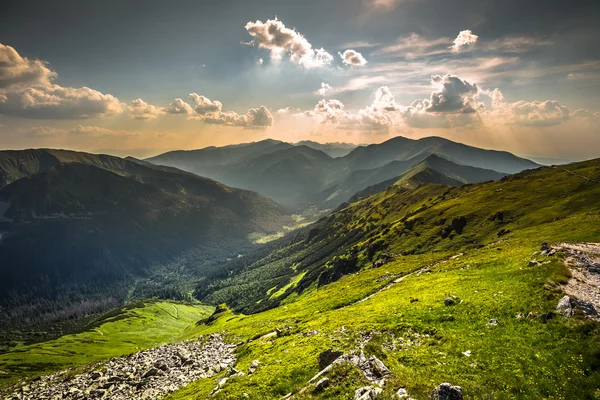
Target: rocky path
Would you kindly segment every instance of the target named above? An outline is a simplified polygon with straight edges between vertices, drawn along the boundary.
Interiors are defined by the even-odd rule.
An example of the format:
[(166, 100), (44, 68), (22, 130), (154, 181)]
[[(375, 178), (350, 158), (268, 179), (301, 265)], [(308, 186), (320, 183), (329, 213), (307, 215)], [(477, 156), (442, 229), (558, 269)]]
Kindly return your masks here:
[(572, 275), (564, 289), (565, 293), (572, 297), (592, 305), (597, 312), (600, 312), (600, 243), (581, 243), (577, 244), (567, 243), (561, 243), (551, 248), (566, 254), (565, 263), (569, 268)]
[(69, 370), (46, 376), (13, 389), (12, 393), (0, 393), (0, 398), (25, 400), (60, 399), (68, 400), (99, 399), (124, 400), (135, 399), (159, 399), (196, 380), (213, 376), (235, 364), (234, 345), (226, 344), (220, 335), (214, 334), (207, 338), (201, 337), (197, 340), (192, 340), (147, 350), (123, 357), (112, 358), (108, 362), (97, 365), (89, 372), (75, 375)]

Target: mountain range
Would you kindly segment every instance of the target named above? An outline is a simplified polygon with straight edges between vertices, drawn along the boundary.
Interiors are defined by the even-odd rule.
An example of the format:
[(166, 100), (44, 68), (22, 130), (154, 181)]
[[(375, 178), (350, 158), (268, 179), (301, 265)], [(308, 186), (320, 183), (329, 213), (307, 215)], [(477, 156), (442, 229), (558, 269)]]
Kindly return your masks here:
[[(0, 189), (0, 272), (3, 278), (0, 284), (0, 305), (14, 304), (8, 310), (13, 318), (22, 315), (22, 306), (43, 298), (51, 302), (59, 298), (63, 305), (82, 298), (88, 300), (110, 294), (122, 302), (138, 278), (151, 276), (159, 267), (177, 260), (187, 259), (186, 266), (197, 269), (214, 261), (236, 256), (252, 248), (251, 234), (273, 234), (294, 223), (286, 210), (272, 201), (250, 191), (230, 188), (220, 183), (169, 167), (162, 167), (129, 159), (67, 151), (42, 149), (0, 152), (0, 173), (2, 185)], [(31, 311), (28, 318), (35, 319), (36, 313)], [(12, 319), (4, 315), (4, 322)]]
[[(218, 148), (212, 147), (198, 150), (169, 152), (146, 160), (155, 164), (175, 167), (217, 180), (231, 186), (255, 191), (284, 205), (298, 209), (314, 206), (324, 209), (334, 208), (367, 187), (399, 177), (426, 159), (429, 168), (454, 180), (454, 185), (498, 179), (507, 174), (538, 167), (536, 163), (505, 152), (480, 149), (437, 137), (431, 137), (415, 140), (402, 137), (396, 137), (383, 143), (356, 147), (343, 156), (341, 150), (347, 151), (350, 147), (340, 144), (316, 145), (312, 142), (300, 142), (295, 145), (270, 139), (259, 142)], [(324, 150), (338, 148), (339, 157), (333, 157)]]

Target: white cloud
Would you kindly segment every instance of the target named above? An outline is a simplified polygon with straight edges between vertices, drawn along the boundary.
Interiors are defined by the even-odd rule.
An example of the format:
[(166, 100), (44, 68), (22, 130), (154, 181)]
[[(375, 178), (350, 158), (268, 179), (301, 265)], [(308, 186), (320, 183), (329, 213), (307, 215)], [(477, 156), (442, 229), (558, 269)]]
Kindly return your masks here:
[(121, 113), (124, 109), (124, 105), (115, 97), (86, 87), (78, 88), (64, 87), (51, 83), (58, 75), (49, 69), (43, 61), (30, 59), (23, 57), (12, 47), (0, 44), (0, 114), (12, 115), (27, 118), (52, 119), (73, 119), (94, 118)]
[(471, 113), (475, 112), (483, 106), (477, 100), (479, 90), (476, 84), (472, 84), (456, 76), (447, 74), (443, 76), (435, 75), (431, 77), (431, 83), (435, 90), (428, 99), (418, 100), (411, 106), (426, 112), (449, 113)]
[(109, 94), (105, 94), (86, 87), (78, 88), (71, 88), (52, 85), (21, 89), (11, 90), (0, 93), (0, 114), (12, 115), (29, 118), (52, 119), (78, 119), (99, 117), (121, 113), (125, 106), (116, 98)]
[[(447, 45), (451, 39), (446, 37), (430, 40), (422, 37), (414, 32), (407, 36), (398, 38), (393, 44), (385, 46), (375, 52), (375, 54), (389, 54), (396, 53), (408, 59), (415, 58), (421, 56), (428, 56), (437, 54), (448, 53)], [(438, 48), (437, 52), (432, 50)]]
[(344, 48), (364, 48), (375, 47), (380, 45), (380, 43), (374, 43), (367, 41), (357, 40), (359, 41), (353, 41), (344, 43), (341, 47)]
[(148, 120), (157, 118), (157, 117), (165, 114), (165, 109), (161, 107), (154, 106), (147, 103), (140, 98), (132, 101), (128, 108), (129, 112), (133, 118), (140, 120)]
[(329, 65), (333, 60), (333, 56), (323, 49), (314, 49), (304, 36), (293, 29), (288, 28), (279, 20), (276, 18), (273, 20), (249, 22), (244, 26), (253, 39), (250, 43), (259, 47), (270, 51), (271, 59), (275, 61), (280, 61), (284, 55), (289, 55), (291, 61), (308, 69), (322, 67)]
[(190, 115), (194, 113), (194, 111), (192, 107), (186, 102), (181, 99), (182, 98), (177, 98), (166, 108), (166, 112), (170, 114), (183, 114)]
[(342, 59), (344, 64), (350, 66), (363, 66), (367, 64), (366, 59), (362, 55), (362, 54), (352, 49), (348, 49), (342, 53), (338, 53)]
[(321, 88), (315, 92), (317, 94), (324, 97), (327, 93), (329, 91), (333, 88), (328, 84), (324, 82), (321, 83)]
[(21, 56), (13, 47), (0, 43), (0, 88), (7, 88), (13, 86), (23, 85), (27, 86), (38, 85), (49, 85), (52, 80), (56, 78), (57, 74), (49, 69), (44, 61), (36, 60), (32, 60)]
[(273, 125), (273, 117), (268, 109), (264, 106), (260, 106), (259, 108), (252, 108), (244, 115), (240, 115), (233, 111), (219, 112), (209, 114), (202, 118), (205, 123), (219, 125), (244, 127), (248, 129), (263, 129)]
[(206, 115), (212, 113), (220, 112), (222, 109), (222, 103), (219, 101), (212, 101), (206, 97), (195, 93), (190, 93), (189, 98), (193, 100), (194, 104), (194, 109), (196, 113), (202, 115)]
[(450, 48), (456, 52), (472, 47), (476, 43), (478, 39), (477, 35), (473, 34), (471, 30), (465, 30), (459, 32), (458, 36), (454, 39), (453, 44)]

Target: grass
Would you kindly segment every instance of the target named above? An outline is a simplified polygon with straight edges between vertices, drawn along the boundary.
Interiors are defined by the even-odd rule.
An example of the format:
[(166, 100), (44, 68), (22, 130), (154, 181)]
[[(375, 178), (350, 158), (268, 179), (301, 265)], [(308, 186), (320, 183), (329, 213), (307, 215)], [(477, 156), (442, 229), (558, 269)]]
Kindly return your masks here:
[[(273, 276), (284, 270), (276, 285), (264, 285), (263, 300), (277, 294), (282, 301), (278, 307), (247, 316), (227, 308), (208, 323), (182, 329), (171, 337), (184, 339), (215, 332), (225, 332), (229, 341), (243, 343), (237, 350), (237, 369), (247, 372), (252, 360), (261, 361), (256, 373), (232, 378), (213, 399), (278, 399), (289, 393), (298, 393), (318, 371), (317, 355), (328, 348), (347, 352), (364, 347), (364, 351), (381, 359), (394, 372), (381, 397), (389, 400), (401, 386), (415, 399), (428, 399), (433, 388), (445, 381), (462, 387), (467, 399), (600, 399), (600, 326), (580, 315), (569, 319), (556, 315), (550, 319), (516, 317), (518, 313), (540, 315), (554, 310), (562, 294), (561, 285), (569, 276), (559, 253), (547, 259), (548, 263), (530, 268), (529, 262), (542, 243), (600, 241), (600, 184), (579, 179), (561, 170), (546, 168), (533, 172), (528, 172), (496, 182), (451, 189), (441, 186), (422, 186), (410, 191), (394, 187), (337, 212), (316, 224), (319, 232), (309, 240), (332, 241), (340, 232), (361, 231), (354, 242), (341, 246), (335, 258), (357, 251), (360, 269), (326, 285), (318, 285), (318, 275), (299, 258), (284, 264)], [(352, 398), (355, 389), (367, 383), (356, 369), (346, 365), (337, 367), (328, 374), (332, 385), (317, 394), (310, 388), (295, 398)], [(220, 377), (199, 380), (168, 396), (169, 400), (206, 399)], [(367, 253), (378, 240), (386, 243), (385, 251), (396, 255), (390, 262), (372, 269), (371, 259), (377, 259), (380, 249), (368, 258)], [(599, 161), (569, 166), (580, 174), (600, 179)], [(443, 239), (439, 231), (463, 215), (468, 222), (461, 233), (454, 231)], [(43, 363), (39, 350), (13, 360), (15, 365)], [(144, 331), (131, 337), (136, 344), (151, 336)], [(447, 307), (443, 301), (450, 296), (456, 296), (455, 304)], [(327, 263), (315, 271), (321, 274), (334, 267)], [(286, 251), (274, 251), (269, 257), (288, 256)], [(91, 345), (79, 351), (94, 352), (99, 348)], [(388, 287), (398, 276), (406, 279)], [(48, 350), (51, 341), (38, 347)], [(499, 321), (497, 325), (489, 325), (491, 318)], [(253, 276), (265, 274), (258, 268)], [(264, 336), (279, 329), (280, 334)], [(80, 354), (78, 359), (83, 363), (86, 356)]]
[(211, 314), (215, 307), (195, 305), (164, 301), (148, 301), (128, 306), (113, 313), (103, 321), (80, 333), (64, 336), (55, 340), (19, 347), (8, 353), (0, 355), (0, 378), (0, 386), (4, 387), (26, 377), (31, 378), (64, 369), (78, 367), (115, 357), (133, 353), (149, 348), (181, 340), (182, 335), (186, 334), (197, 321)]
[[(246, 370), (254, 358), (262, 363), (255, 374), (235, 378), (214, 399), (276, 399), (289, 393), (298, 393), (318, 370), (317, 355), (328, 348), (347, 352), (364, 345), (366, 354), (375, 354), (394, 372), (381, 398), (390, 398), (401, 387), (406, 387), (412, 398), (427, 399), (433, 388), (445, 381), (462, 386), (467, 399), (600, 399), (600, 325), (580, 316), (569, 319), (556, 315), (548, 320), (515, 317), (520, 313), (541, 315), (555, 309), (568, 275), (559, 255), (549, 258), (549, 263), (531, 268), (528, 263), (542, 242), (600, 241), (600, 185), (574, 178), (562, 170), (546, 168), (496, 182), (450, 190), (437, 186), (426, 186), (414, 189), (408, 200), (403, 190), (394, 188), (364, 200), (328, 217), (329, 237), (342, 230), (361, 229), (368, 232), (355, 246), (363, 250), (375, 240), (385, 240), (389, 252), (406, 254), (379, 268), (371, 268), (367, 261), (358, 273), (346, 275), (330, 285), (318, 286), (316, 282), (301, 292), (293, 293), (276, 308), (252, 315), (236, 314), (229, 309), (210, 326), (197, 326), (189, 335), (226, 331), (232, 340), (246, 342), (238, 351), (238, 369)], [(299, 398), (352, 398), (354, 389), (366, 384), (350, 369), (331, 373), (332, 385), (319, 394), (307, 389)], [(205, 398), (215, 385), (213, 378), (196, 382), (168, 397), (172, 400)], [(445, 239), (440, 238), (440, 230), (458, 216), (466, 216), (467, 224), (462, 234), (453, 233)], [(590, 162), (569, 167), (588, 177), (600, 177), (599, 162)], [(378, 292), (396, 277), (403, 276), (432, 264), (428, 272), (412, 275), (388, 289)], [(458, 297), (455, 306), (445, 306), (443, 300), (450, 295)], [(282, 335), (259, 339), (277, 328), (282, 331)], [(463, 254), (446, 262), (434, 263), (456, 254)], [(363, 342), (365, 335), (374, 333), (368, 344)], [(356, 301), (371, 294), (375, 295), (362, 303)], [(498, 325), (489, 325), (491, 318), (499, 321)], [(502, 212), (502, 221), (492, 217)], [(508, 230), (509, 234), (497, 235), (501, 230)]]

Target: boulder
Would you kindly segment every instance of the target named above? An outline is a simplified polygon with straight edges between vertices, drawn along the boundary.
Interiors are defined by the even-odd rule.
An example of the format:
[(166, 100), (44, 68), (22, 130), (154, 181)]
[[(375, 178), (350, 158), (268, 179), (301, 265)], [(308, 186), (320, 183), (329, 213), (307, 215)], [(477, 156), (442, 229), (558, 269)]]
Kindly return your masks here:
[(598, 315), (597, 311), (592, 304), (566, 295), (560, 299), (556, 308), (557, 312), (567, 317), (572, 317), (574, 314), (576, 309), (583, 311), (586, 315), (590, 315), (594, 316)]
[(430, 396), (431, 400), (462, 400), (463, 398), (462, 388), (459, 386), (453, 386), (449, 383), (441, 383), (438, 387), (434, 389)]
[(376, 398), (381, 392), (382, 394), (382, 389), (378, 387), (370, 386), (366, 386), (355, 390), (355, 392), (353, 400), (372, 400)]

